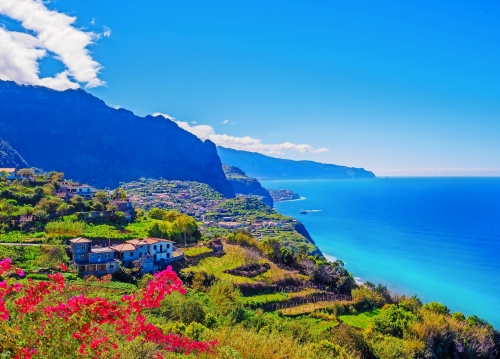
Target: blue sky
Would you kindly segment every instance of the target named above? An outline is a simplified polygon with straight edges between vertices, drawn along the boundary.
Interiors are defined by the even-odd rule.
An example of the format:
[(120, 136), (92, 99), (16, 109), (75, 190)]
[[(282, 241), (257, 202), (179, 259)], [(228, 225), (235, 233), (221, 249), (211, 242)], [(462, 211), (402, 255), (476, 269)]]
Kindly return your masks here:
[[(158, 112), (168, 114), (188, 128), (205, 133), (206, 137), (235, 143), (243, 148), (264, 148), (279, 157), (311, 160), (365, 168), (379, 175), (435, 175), (500, 176), (500, 3), (496, 1), (316, 1), (162, 1), (58, 0), (46, 4), (48, 9), (76, 17), (75, 28), (98, 34), (86, 48), (92, 60), (103, 66), (96, 77), (107, 84), (86, 89), (110, 105), (127, 108), (142, 116)], [(49, 52), (40, 61), (40, 78), (60, 73), (66, 67)], [(20, 23), (4, 15), (0, 20), (6, 30), (23, 31)], [(259, 145), (288, 143), (309, 145), (305, 147), (282, 146), (268, 147)], [(89, 83), (82, 71), (79, 84)]]

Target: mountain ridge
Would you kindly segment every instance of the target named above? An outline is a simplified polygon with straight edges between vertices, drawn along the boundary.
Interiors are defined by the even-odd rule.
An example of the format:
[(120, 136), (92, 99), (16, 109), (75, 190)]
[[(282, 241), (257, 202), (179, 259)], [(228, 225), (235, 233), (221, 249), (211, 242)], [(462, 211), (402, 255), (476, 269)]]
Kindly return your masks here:
[(342, 166), (331, 164), (327, 164), (306, 160), (299, 161), (275, 158), (258, 153), (231, 149), (218, 146), (217, 151), (223, 163), (240, 168), (249, 176), (262, 180), (307, 179), (348, 179), (375, 178), (374, 173), (361, 168)]
[(30, 165), (48, 170), (56, 168), (66, 173), (68, 177), (78, 179), (100, 187), (116, 187), (119, 183), (135, 180), (141, 177), (198, 181), (209, 185), (227, 197), (235, 197), (234, 190), (222, 171), (222, 165), (217, 153), (215, 144), (208, 140), (203, 142), (194, 135), (182, 129), (174, 122), (164, 118), (150, 116), (140, 117), (125, 109), (115, 109), (106, 105), (102, 100), (80, 89), (76, 90), (56, 91), (43, 87), (19, 85), (9, 81), (0, 81), (0, 137), (19, 150)]

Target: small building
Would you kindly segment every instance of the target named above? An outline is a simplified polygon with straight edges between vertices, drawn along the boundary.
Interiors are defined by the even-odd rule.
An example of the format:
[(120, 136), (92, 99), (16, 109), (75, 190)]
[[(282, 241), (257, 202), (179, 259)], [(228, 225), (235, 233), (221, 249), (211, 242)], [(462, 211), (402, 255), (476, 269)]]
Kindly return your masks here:
[(15, 168), (0, 168), (0, 173), (3, 172), (7, 173), (7, 177), (5, 178), (8, 180), (13, 180), (22, 178), (18, 176)]
[(100, 275), (110, 274), (119, 270), (120, 264), (114, 257), (114, 252), (110, 247), (98, 246), (92, 246), (92, 240), (80, 237), (70, 240), (70, 250), (73, 257), (72, 264), (79, 274)]
[(114, 201), (110, 202), (116, 206), (118, 211), (125, 212), (132, 210), (133, 206), (131, 201), (129, 200), (122, 201), (118, 200), (112, 200)]
[(59, 193), (64, 191), (68, 192), (72, 195), (78, 195), (84, 198), (89, 199), (93, 198), (94, 194), (97, 192), (95, 188), (95, 187), (90, 186), (85, 184), (73, 183), (66, 183), (61, 186)]
[(219, 253), (223, 252), (223, 244), (221, 240), (220, 239), (216, 239), (209, 242), (208, 247), (212, 249), (214, 253)]

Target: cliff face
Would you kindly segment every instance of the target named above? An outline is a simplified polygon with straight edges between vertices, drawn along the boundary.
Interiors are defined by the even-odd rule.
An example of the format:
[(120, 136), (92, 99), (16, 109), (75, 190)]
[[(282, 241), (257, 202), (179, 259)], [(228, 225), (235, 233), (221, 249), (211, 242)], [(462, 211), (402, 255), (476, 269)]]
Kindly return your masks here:
[(310, 161), (298, 161), (274, 158), (257, 153), (230, 149), (222, 147), (217, 147), (219, 155), (223, 163), (240, 168), (249, 176), (261, 179), (348, 179), (371, 178), (376, 177), (373, 173), (364, 169), (327, 164)]
[(16, 150), (11, 147), (9, 143), (1, 139), (0, 140), (0, 168), (14, 168), (19, 169), (24, 168), (28, 168), (29, 166), (27, 162), (24, 159)]
[(240, 169), (236, 167), (230, 166), (223, 164), (223, 170), (227, 178), (233, 187), (236, 194), (240, 194), (247, 195), (252, 195), (262, 197), (262, 201), (268, 206), (273, 207), (273, 200), (268, 191), (261, 186), (260, 182), (256, 179), (248, 176)]
[(203, 142), (190, 133), (181, 129), (173, 122), (162, 117), (139, 117), (124, 109), (115, 109), (108, 106), (101, 100), (81, 90), (68, 90), (60, 92), (42, 87), (21, 86), (12, 82), (0, 81), (0, 137), (10, 142), (13, 147), (20, 150), (25, 159), (33, 166), (49, 170), (64, 171), (67, 177), (81, 180), (100, 187), (117, 187), (119, 182), (127, 182), (143, 177), (162, 178), (174, 180), (187, 180), (206, 183), (227, 197), (234, 197), (234, 190), (225, 176), (214, 144), (209, 141)]

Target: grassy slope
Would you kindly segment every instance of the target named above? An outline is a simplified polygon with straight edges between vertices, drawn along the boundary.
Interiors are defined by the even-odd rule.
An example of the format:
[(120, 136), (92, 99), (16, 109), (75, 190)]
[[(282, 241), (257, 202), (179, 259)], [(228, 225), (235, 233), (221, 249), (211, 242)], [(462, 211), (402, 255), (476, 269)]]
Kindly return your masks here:
[(361, 313), (355, 314), (339, 315), (339, 319), (350, 326), (362, 329), (366, 328), (371, 320), (379, 316), (382, 309), (376, 308), (373, 310)]
[(204, 271), (215, 276), (220, 279), (229, 281), (236, 284), (245, 283), (254, 283), (259, 281), (268, 283), (272, 283), (291, 276), (298, 278), (303, 278), (304, 276), (287, 271), (280, 268), (273, 263), (267, 260), (271, 267), (269, 271), (253, 278), (249, 278), (223, 273), (224, 270), (236, 268), (249, 262), (249, 254), (245, 248), (236, 245), (224, 244), (224, 250), (226, 254), (221, 257), (210, 257), (203, 259), (196, 265), (192, 266), (188, 269), (183, 269), (188, 271), (195, 272)]

